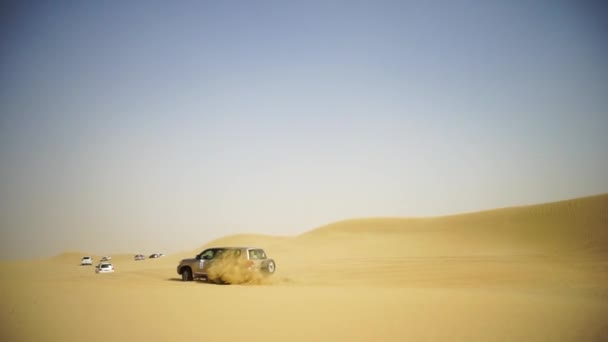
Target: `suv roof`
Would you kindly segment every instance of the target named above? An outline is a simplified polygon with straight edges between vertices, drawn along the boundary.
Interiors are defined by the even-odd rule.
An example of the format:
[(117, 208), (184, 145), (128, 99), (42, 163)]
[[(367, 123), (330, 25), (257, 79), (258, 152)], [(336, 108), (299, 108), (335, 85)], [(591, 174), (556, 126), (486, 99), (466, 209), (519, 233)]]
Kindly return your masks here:
[(210, 247), (205, 249), (205, 250), (210, 249), (228, 249), (232, 250), (241, 249), (264, 249), (262, 248), (249, 246), (245, 247), (233, 247), (235, 246), (228, 247), (224, 247), (217, 246), (213, 247)]

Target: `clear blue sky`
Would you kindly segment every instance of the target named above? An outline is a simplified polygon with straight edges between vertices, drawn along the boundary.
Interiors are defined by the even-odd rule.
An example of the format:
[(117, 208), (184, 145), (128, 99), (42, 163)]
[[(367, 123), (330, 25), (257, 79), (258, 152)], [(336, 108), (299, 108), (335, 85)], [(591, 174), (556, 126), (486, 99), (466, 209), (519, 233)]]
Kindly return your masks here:
[(239, 232), (293, 235), (333, 221), (356, 217), (385, 216), (431, 216), (550, 201), (608, 192), (608, 23), (606, 7), (597, 1), (107, 1), (3, 2), (0, 6), (0, 257), (48, 256), (68, 249), (100, 253), (174, 251), (195, 248), (212, 239)]

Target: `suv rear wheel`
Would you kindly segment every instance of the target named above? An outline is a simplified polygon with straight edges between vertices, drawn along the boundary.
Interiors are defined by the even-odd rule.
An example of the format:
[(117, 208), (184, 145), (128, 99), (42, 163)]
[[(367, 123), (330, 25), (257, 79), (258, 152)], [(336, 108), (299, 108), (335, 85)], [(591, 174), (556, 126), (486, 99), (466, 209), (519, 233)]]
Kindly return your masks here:
[(265, 265), (263, 268), (264, 271), (271, 274), (275, 272), (276, 270), (276, 265), (274, 261), (273, 260), (269, 260)]

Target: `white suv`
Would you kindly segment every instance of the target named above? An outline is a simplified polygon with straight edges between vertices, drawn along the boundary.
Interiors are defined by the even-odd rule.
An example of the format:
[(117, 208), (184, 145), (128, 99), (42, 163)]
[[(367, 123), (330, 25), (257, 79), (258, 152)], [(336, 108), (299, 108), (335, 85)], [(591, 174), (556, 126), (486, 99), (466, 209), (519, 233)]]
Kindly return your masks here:
[(98, 264), (95, 271), (97, 273), (109, 273), (114, 272), (114, 268), (112, 264), (108, 262), (104, 262), (99, 264)]
[(90, 266), (92, 265), (92, 258), (90, 256), (86, 256), (84, 257), (83, 257), (81, 261), (81, 265), (85, 265)]

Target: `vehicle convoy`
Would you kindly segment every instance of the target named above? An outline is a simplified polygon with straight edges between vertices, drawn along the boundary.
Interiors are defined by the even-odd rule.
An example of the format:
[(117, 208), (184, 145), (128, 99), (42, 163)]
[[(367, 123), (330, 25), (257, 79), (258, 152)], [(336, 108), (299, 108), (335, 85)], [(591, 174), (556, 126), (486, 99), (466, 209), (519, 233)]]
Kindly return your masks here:
[(225, 283), (235, 283), (248, 280), (257, 275), (267, 276), (273, 274), (276, 270), (276, 265), (273, 259), (268, 258), (264, 250), (260, 248), (252, 247), (215, 247), (204, 250), (193, 258), (185, 259), (181, 260), (177, 267), (177, 271), (183, 281), (191, 281), (195, 279), (202, 279), (210, 282)]

